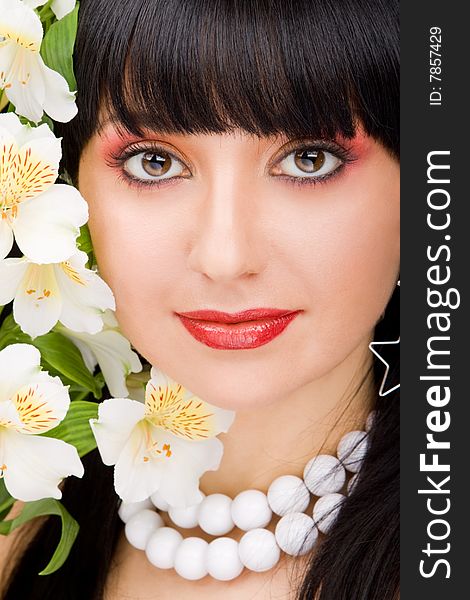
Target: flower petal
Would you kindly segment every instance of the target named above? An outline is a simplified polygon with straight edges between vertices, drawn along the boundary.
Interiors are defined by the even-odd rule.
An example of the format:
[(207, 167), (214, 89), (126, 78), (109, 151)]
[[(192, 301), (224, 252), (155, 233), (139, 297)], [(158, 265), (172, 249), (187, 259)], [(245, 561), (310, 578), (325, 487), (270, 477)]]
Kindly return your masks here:
[(53, 120), (61, 122), (67, 122), (73, 119), (77, 113), (77, 107), (75, 101), (75, 94), (69, 91), (69, 87), (67, 82), (62, 75), (46, 66), (41, 57), (39, 57), (40, 65), (42, 69), (42, 73), (45, 83), (45, 97), (43, 105), (45, 111)]
[[(0, 428), (3, 427), (12, 429), (16, 430), (21, 427), (21, 421), (15, 406), (14, 403), (9, 400), (0, 402)], [(4, 457), (0, 457), (0, 465), (3, 458)]]
[(13, 234), (11, 227), (6, 218), (2, 218), (2, 214), (0, 212), (0, 259), (2, 259), (8, 255), (12, 248), (14, 239)]
[(131, 350), (129, 341), (119, 332), (110, 330), (101, 332), (95, 335), (100, 336), (99, 343), (95, 344), (93, 348), (109, 390), (113, 396), (127, 396), (129, 393), (126, 384), (126, 377), (132, 372), (136, 373), (142, 371), (142, 365), (136, 353)]
[(33, 338), (49, 332), (59, 319), (62, 306), (62, 299), (58, 284), (55, 277), (53, 265), (40, 265), (29, 263), (16, 295), (13, 306), (13, 315), (16, 322), (21, 326), (22, 330)]
[(13, 227), (17, 243), (24, 254), (32, 261), (38, 263), (56, 263), (67, 260), (70, 256), (76, 252), (76, 239), (79, 234), (79, 227), (88, 220), (88, 206), (86, 202), (77, 190), (71, 186), (60, 184), (54, 184), (48, 190), (36, 197), (21, 203), (17, 216), (13, 223)]
[(44, 100), (46, 92), (44, 83), (44, 79), (39, 65), (40, 55), (22, 47), (18, 47), (16, 53), (15, 59), (7, 76), (7, 83), (5, 87), (8, 99), (14, 104), (16, 113), (21, 115), (36, 123), (42, 118)]
[(46, 3), (45, 0), (22, 0), (24, 4), (25, 4), (31, 8), (37, 8), (37, 7), (45, 4)]
[[(80, 352), (87, 368), (93, 373), (98, 362), (93, 352), (90, 347), (80, 336), (87, 336), (90, 334), (75, 332), (59, 324), (57, 328), (58, 331), (73, 342)], [(128, 394), (118, 394), (111, 392), (113, 397), (126, 397)]]
[(218, 469), (223, 455), (223, 444), (219, 439), (215, 438), (203, 441), (187, 442), (170, 434), (167, 439), (172, 451), (171, 462), (165, 463), (165, 468), (158, 491), (171, 506), (180, 507), (188, 506), (199, 502), (202, 498), (199, 488), (199, 480), (206, 471)]
[(90, 425), (97, 442), (98, 448), (104, 464), (108, 465), (112, 465), (116, 463), (121, 452), (137, 424), (143, 419), (145, 408), (143, 404), (133, 400), (122, 398), (106, 400), (99, 404), (98, 413), (98, 419), (90, 419)]
[(160, 484), (162, 472), (162, 461), (165, 459), (155, 460), (149, 459), (147, 452), (148, 443), (146, 432), (148, 425), (144, 423), (140, 423), (133, 431), (129, 439), (120, 454), (115, 467), (114, 476), (114, 484), (116, 492), (125, 503), (144, 500), (157, 490)]
[[(25, 127), (21, 122), (18, 116), (12, 112), (8, 113), (0, 113), (0, 137), (2, 140), (4, 136), (10, 139), (17, 139), (20, 134)], [(21, 143), (18, 145), (22, 145)]]
[[(61, 146), (60, 139), (41, 136), (39, 139), (33, 139), (19, 149), (15, 161), (15, 167), (10, 168), (10, 182), (8, 193), (13, 197), (19, 200), (25, 200), (37, 196), (45, 191), (52, 186), (58, 175), (58, 168), (61, 156)], [(15, 173), (14, 180), (11, 174)]]
[(28, 261), (23, 258), (10, 258), (8, 259), (0, 260), (0, 305), (6, 305), (14, 299), (28, 267)]
[(132, 372), (138, 372), (142, 371), (142, 365), (136, 353), (132, 351), (128, 340), (119, 332), (115, 330), (104, 330), (92, 335), (85, 333), (76, 333), (64, 328), (60, 330), (79, 348), (85, 360), (89, 353), (97, 359), (109, 390), (113, 397), (127, 397), (129, 393), (126, 385), (126, 377)]
[(54, 13), (59, 21), (61, 19), (75, 8), (76, 0), (53, 0), (51, 7)]
[(76, 331), (94, 334), (100, 331), (103, 327), (103, 311), (110, 308), (115, 308), (114, 296), (108, 285), (101, 279), (97, 273), (84, 267), (87, 257), (86, 253), (78, 251), (66, 261), (55, 267), (56, 276), (60, 286), (63, 303), (60, 321), (68, 328)]
[(40, 372), (40, 362), (41, 356), (39, 350), (32, 345), (20, 343), (21, 344), (10, 344), (0, 351), (0, 401), (4, 401), (10, 399), (17, 389), (29, 382)]
[(146, 388), (146, 414), (153, 424), (169, 431), (180, 438), (192, 440), (202, 440), (211, 438), (223, 431), (227, 431), (233, 421), (235, 413), (209, 404), (194, 395), (161, 371), (153, 367), (151, 371), (151, 378)]
[(58, 485), (64, 477), (71, 475), (83, 477), (84, 469), (75, 447), (61, 440), (39, 436), (29, 436), (6, 429), (0, 432), (3, 445), (4, 479), (7, 490), (14, 498), (24, 501), (32, 501), (49, 497), (60, 499), (62, 495)]
[(34, 377), (34, 381), (18, 389), (11, 399), (21, 420), (21, 428), (16, 430), (26, 434), (42, 434), (56, 427), (65, 417), (70, 404), (70, 399), (68, 390), (63, 384), (59, 377), (52, 377), (46, 372), (40, 372)]
[(38, 52), (42, 41), (43, 33), (41, 22), (37, 14), (28, 6), (19, 0), (0, 0), (0, 35), (13, 43), (29, 49), (30, 52)]

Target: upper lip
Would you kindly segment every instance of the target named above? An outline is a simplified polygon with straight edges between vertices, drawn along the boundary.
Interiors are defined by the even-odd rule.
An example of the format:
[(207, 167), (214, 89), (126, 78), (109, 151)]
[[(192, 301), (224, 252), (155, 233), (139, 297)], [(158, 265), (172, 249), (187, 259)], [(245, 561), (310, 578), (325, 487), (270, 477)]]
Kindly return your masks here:
[(186, 317), (213, 322), (232, 323), (237, 323), (255, 320), (259, 320), (265, 318), (271, 318), (278, 317), (298, 311), (294, 310), (288, 309), (264, 308), (256, 308), (254, 309), (248, 309), (240, 312), (232, 313), (214, 310), (203, 310), (187, 312), (177, 312), (177, 314)]

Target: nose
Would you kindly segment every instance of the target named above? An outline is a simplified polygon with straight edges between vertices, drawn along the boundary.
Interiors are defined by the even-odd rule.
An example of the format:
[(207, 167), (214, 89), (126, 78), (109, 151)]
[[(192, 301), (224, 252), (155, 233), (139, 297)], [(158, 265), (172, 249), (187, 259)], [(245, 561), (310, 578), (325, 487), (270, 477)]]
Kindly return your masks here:
[(263, 240), (259, 221), (256, 217), (256, 211), (252, 201), (253, 197), (243, 184), (230, 177), (219, 177), (217, 181), (213, 182), (201, 200), (193, 244), (189, 254), (188, 263), (190, 268), (217, 282), (226, 282), (260, 272), (263, 268), (264, 259), (262, 254)]

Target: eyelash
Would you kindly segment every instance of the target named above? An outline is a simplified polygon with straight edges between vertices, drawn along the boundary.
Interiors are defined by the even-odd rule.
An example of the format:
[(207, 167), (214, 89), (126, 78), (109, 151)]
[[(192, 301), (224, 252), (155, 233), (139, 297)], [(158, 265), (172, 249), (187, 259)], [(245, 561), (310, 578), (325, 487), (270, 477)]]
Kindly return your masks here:
[[(314, 148), (331, 154), (340, 160), (341, 164), (335, 169), (326, 175), (315, 177), (298, 177), (287, 175), (275, 175), (276, 178), (298, 187), (312, 186), (324, 183), (331, 178), (340, 174), (346, 166), (356, 160), (350, 149), (347, 149), (332, 141), (323, 140), (301, 143), (295, 142), (277, 159), (275, 164), (281, 162), (295, 151), (302, 151)], [(123, 168), (127, 160), (141, 153), (164, 153), (181, 163), (180, 159), (163, 147), (153, 144), (134, 143), (130, 145), (122, 151), (113, 153), (106, 163), (112, 168), (119, 169), (118, 180), (139, 189), (157, 188), (173, 184), (178, 180), (188, 178), (181, 176), (175, 176), (152, 181), (135, 178)]]

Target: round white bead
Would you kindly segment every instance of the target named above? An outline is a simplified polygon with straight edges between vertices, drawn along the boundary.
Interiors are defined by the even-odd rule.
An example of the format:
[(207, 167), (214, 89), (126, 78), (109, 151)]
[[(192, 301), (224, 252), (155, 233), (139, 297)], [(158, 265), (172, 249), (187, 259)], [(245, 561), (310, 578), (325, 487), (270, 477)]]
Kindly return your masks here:
[(318, 535), (318, 531), (315, 526), (313, 519), (304, 513), (297, 512), (287, 514), (280, 519), (276, 526), (275, 535), (277, 542), (280, 548), (289, 555), (296, 556), (305, 554), (311, 550), (317, 539)]
[(167, 501), (163, 499), (159, 491), (155, 491), (151, 496), (150, 499), (154, 506), (158, 509), (166, 512), (168, 511), (170, 506)]
[(210, 542), (207, 551), (207, 569), (209, 574), (215, 579), (223, 581), (228, 581), (237, 577), (243, 571), (243, 564), (239, 557), (238, 546), (238, 542), (233, 539), (225, 537), (221, 537)]
[(357, 473), (352, 476), (347, 485), (347, 493), (350, 494), (352, 493), (357, 482), (358, 478), (358, 473)]
[(366, 420), (365, 429), (368, 433), (372, 428), (376, 417), (376, 413), (375, 411), (371, 411), (368, 416)]
[(184, 578), (190, 580), (198, 580), (205, 576), (208, 572), (206, 567), (207, 561), (207, 553), (208, 543), (201, 538), (195, 537), (187, 537), (181, 542), (176, 550), (174, 564), (175, 571)]
[(125, 534), (127, 539), (131, 545), (140, 550), (144, 550), (150, 537), (155, 530), (164, 524), (162, 519), (158, 513), (153, 510), (147, 509), (143, 509), (131, 517), (125, 525)]
[(271, 521), (272, 515), (272, 511), (268, 503), (267, 496), (262, 492), (258, 490), (246, 490), (238, 494), (233, 500), (231, 506), (231, 517), (236, 526), (242, 530), (246, 531), (257, 528), (263, 528)]
[(307, 508), (310, 501), (310, 494), (303, 481), (299, 477), (291, 475), (277, 477), (271, 484), (267, 493), (267, 497), (270, 507), (277, 515), (282, 516), (291, 512), (303, 512)]
[(310, 460), (305, 467), (303, 476), (306, 485), (311, 492), (317, 496), (321, 496), (339, 491), (343, 487), (346, 477), (345, 470), (338, 459), (330, 455), (318, 455)]
[(328, 494), (318, 499), (313, 508), (313, 518), (316, 526), (322, 533), (327, 534), (336, 520), (338, 513), (345, 498), (344, 494), (335, 493)]
[(198, 516), (199, 510), (201, 503), (197, 503), (183, 508), (175, 507), (170, 507), (168, 513), (170, 517), (173, 522), (180, 527), (185, 528), (192, 528), (198, 526)]
[(337, 450), (337, 456), (347, 470), (354, 473), (359, 471), (368, 449), (368, 434), (364, 431), (352, 431), (345, 435), (339, 442)]
[(174, 563), (176, 551), (184, 537), (176, 530), (170, 527), (160, 527), (151, 535), (147, 543), (145, 550), (148, 559), (153, 565), (162, 569), (174, 568)]
[(216, 493), (217, 494), (211, 494), (205, 497), (200, 504), (198, 515), (198, 522), (200, 527), (206, 532), (212, 535), (223, 535), (229, 532), (233, 529), (234, 525), (231, 514), (231, 508), (232, 500), (228, 495)]
[(280, 559), (280, 550), (273, 533), (266, 529), (258, 528), (250, 531), (244, 534), (239, 543), (239, 557), (244, 566), (253, 571), (258, 572), (266, 571), (274, 567)]
[(125, 523), (135, 514), (139, 512), (144, 509), (152, 509), (153, 505), (149, 498), (142, 501), (131, 503), (122, 503), (118, 511), (119, 516), (124, 523)]

